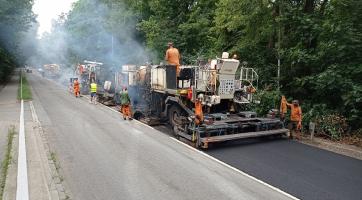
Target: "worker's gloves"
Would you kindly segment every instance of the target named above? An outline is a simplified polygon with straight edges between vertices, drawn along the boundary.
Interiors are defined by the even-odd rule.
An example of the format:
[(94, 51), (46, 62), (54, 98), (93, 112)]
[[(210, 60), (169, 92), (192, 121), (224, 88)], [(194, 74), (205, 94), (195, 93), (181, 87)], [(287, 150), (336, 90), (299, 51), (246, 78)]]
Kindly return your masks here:
[(301, 130), (302, 126), (301, 122), (299, 122), (297, 126), (297, 129), (300, 130)]

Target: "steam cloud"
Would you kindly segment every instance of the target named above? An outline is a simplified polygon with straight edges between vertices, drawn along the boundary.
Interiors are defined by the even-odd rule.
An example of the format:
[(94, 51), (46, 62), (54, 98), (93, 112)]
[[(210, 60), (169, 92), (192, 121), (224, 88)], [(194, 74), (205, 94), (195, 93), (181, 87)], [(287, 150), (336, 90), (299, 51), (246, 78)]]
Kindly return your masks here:
[[(59, 81), (65, 84), (70, 78), (74, 76), (74, 69), (77, 64), (87, 60), (95, 61), (104, 63), (103, 67), (109, 68), (109, 71), (117, 71), (121, 69), (121, 65), (128, 64), (142, 64), (154, 60), (154, 54), (137, 41), (136, 22), (135, 18), (130, 15), (130, 10), (126, 8), (124, 4), (118, 2), (113, 4), (106, 4), (98, 0), (81, 0), (73, 5), (73, 10), (66, 14), (62, 14), (58, 19), (53, 21), (53, 25), (51, 33), (46, 33), (40, 38), (30, 41), (30, 37), (26, 37), (24, 44), (32, 44), (37, 51), (29, 53), (28, 64), (37, 68), (41, 67), (45, 64), (56, 63), (61, 65), (62, 75)], [(34, 24), (34, 28), (28, 34), (34, 36), (34, 29), (36, 30), (38, 24)]]

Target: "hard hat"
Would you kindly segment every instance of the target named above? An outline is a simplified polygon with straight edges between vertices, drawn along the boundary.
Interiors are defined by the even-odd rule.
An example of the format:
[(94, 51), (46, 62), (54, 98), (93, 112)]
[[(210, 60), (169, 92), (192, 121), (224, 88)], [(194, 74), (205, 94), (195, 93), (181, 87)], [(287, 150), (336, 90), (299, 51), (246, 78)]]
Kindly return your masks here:
[(173, 46), (173, 42), (168, 42), (168, 46)]
[(203, 99), (204, 97), (204, 95), (203, 94), (199, 94), (198, 97), (198, 99)]
[(299, 101), (297, 100), (293, 100), (292, 103), (295, 104), (299, 104)]

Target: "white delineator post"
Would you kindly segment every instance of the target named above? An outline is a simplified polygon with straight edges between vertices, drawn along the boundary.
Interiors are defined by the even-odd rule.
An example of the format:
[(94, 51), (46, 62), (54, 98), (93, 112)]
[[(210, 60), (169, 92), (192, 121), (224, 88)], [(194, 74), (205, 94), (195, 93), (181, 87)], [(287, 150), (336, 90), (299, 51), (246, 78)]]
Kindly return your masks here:
[(19, 136), (19, 140), (18, 161), (17, 182), (16, 200), (29, 200), (28, 183), (27, 166), (26, 149), (25, 138), (24, 117), (24, 103), (22, 97), (22, 76), (21, 78), (21, 84), (20, 88), (21, 92), (21, 106), (20, 117)]

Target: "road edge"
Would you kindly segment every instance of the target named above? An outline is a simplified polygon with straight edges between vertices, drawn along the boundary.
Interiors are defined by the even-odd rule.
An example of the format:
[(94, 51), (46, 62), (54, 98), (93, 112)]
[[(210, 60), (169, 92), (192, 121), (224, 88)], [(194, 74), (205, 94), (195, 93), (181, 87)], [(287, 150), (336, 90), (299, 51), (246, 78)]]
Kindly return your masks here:
[(35, 124), (34, 131), (35, 138), (39, 149), (39, 153), (42, 161), (43, 172), (46, 178), (48, 188), (49, 190), (51, 200), (65, 200), (70, 198), (65, 189), (63, 185), (63, 180), (62, 176), (58, 172), (57, 167), (57, 163), (52, 159), (53, 155), (50, 149), (49, 143), (47, 139), (46, 134), (42, 127), (37, 115), (33, 102), (29, 101), (30, 108), (32, 116), (33, 122)]

